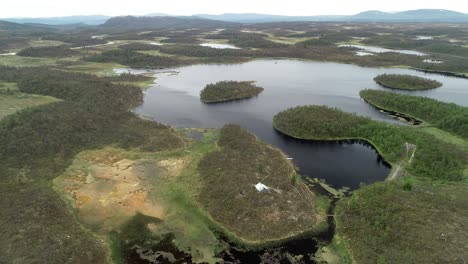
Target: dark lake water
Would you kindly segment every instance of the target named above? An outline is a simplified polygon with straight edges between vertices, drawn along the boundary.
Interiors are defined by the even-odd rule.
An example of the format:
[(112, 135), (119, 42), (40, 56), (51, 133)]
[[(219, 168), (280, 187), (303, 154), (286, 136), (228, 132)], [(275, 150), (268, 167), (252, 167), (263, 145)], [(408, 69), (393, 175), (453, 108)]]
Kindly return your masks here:
[[(251, 62), (229, 65), (197, 65), (165, 70), (154, 71), (157, 77), (156, 83), (145, 92), (144, 102), (134, 112), (175, 127), (220, 127), (227, 123), (236, 123), (257, 135), (265, 141), (279, 148), (294, 160), (302, 175), (322, 179), (336, 188), (344, 187), (357, 188), (360, 183), (370, 183), (383, 180), (388, 176), (390, 169), (372, 147), (362, 142), (328, 142), (296, 140), (280, 134), (272, 128), (272, 118), (277, 113), (292, 106), (315, 104), (336, 107), (348, 112), (352, 112), (379, 120), (400, 124), (399, 122), (383, 114), (359, 98), (359, 91), (366, 88), (385, 89), (374, 83), (373, 79), (377, 74), (388, 73), (411, 74), (438, 80), (443, 83), (442, 87), (434, 90), (410, 92), (414, 95), (424, 96), (468, 106), (468, 80), (405, 69), (389, 68), (365, 68), (347, 64), (299, 61), (295, 60), (257, 60)], [(264, 92), (255, 98), (218, 104), (202, 104), (199, 99), (199, 92), (207, 84), (223, 80), (252, 81), (265, 88)], [(148, 70), (120, 69), (116, 72), (144, 73)]]

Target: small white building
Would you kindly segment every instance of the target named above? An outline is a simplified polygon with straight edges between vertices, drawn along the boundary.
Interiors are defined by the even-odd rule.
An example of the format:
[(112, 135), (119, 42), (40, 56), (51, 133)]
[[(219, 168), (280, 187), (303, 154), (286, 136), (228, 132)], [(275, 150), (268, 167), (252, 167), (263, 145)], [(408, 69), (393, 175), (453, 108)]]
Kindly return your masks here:
[(270, 188), (267, 186), (260, 182), (256, 184), (255, 187), (256, 188), (258, 192), (269, 191)]

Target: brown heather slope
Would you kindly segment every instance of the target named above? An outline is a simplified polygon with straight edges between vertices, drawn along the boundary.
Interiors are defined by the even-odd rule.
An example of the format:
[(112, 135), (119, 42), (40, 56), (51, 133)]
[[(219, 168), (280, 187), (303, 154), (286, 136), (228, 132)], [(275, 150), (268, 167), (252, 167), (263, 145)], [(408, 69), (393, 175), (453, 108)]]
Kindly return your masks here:
[[(255, 136), (235, 125), (227, 125), (222, 128), (218, 142), (219, 150), (207, 154), (201, 161), (198, 166), (203, 188), (200, 193), (200, 201), (213, 218), (239, 237), (249, 242), (261, 242), (286, 238), (307, 231), (319, 232), (326, 228), (326, 208), (328, 204), (326, 198), (320, 197), (310, 191), (307, 186), (297, 177), (293, 166), (280, 151), (259, 140)], [(269, 187), (268, 191), (258, 192), (254, 186), (260, 182)]]

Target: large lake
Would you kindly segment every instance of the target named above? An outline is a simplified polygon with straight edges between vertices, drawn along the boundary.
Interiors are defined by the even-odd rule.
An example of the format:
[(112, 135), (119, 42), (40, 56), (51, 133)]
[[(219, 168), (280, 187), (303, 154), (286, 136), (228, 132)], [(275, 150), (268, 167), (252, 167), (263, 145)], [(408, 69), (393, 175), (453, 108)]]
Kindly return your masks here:
[[(252, 132), (267, 142), (279, 148), (293, 159), (302, 175), (322, 179), (336, 188), (344, 187), (357, 188), (360, 183), (370, 183), (383, 180), (388, 176), (390, 170), (373, 148), (361, 142), (328, 142), (295, 140), (278, 133), (272, 128), (272, 119), (275, 114), (289, 107), (312, 104), (326, 105), (387, 122), (399, 123), (395, 120), (381, 113), (360, 99), (359, 91), (366, 88), (385, 89), (374, 83), (373, 78), (378, 74), (387, 73), (411, 74), (438, 80), (443, 83), (442, 87), (434, 90), (411, 92), (411, 94), (430, 97), (463, 105), (468, 105), (468, 80), (464, 79), (424, 73), (408, 69), (386, 68), (367, 68), (337, 63), (309, 62), (294, 60), (257, 60), (241, 64), (225, 65), (214, 64), (189, 66), (165, 70), (150, 71), (155, 72), (157, 79), (154, 85), (145, 92), (144, 104), (135, 109), (136, 113), (152, 118), (157, 121), (177, 127), (196, 127), (203, 128), (220, 127), (227, 123), (236, 123)], [(218, 104), (202, 104), (199, 99), (199, 92), (207, 84), (223, 80), (256, 81), (258, 85), (264, 87), (265, 91), (257, 97), (249, 99)], [(120, 69), (116, 72), (144, 73), (149, 70)]]

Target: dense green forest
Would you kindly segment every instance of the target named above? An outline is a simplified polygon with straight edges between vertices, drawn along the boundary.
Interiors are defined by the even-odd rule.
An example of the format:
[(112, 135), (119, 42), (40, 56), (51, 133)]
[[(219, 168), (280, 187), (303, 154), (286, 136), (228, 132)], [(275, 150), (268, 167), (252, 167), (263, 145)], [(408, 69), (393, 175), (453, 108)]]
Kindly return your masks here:
[(205, 86), (205, 88), (201, 90), (200, 94), (200, 98), (202, 102), (207, 103), (212, 103), (228, 101), (232, 100), (248, 98), (256, 96), (265, 90), (264, 89), (255, 85), (253, 81), (222, 81), (213, 84), (209, 84)]
[(387, 88), (407, 90), (420, 90), (433, 89), (442, 86), (442, 83), (435, 80), (428, 79), (410, 75), (392, 74), (382, 74), (375, 77), (374, 81), (382, 86)]
[(399, 112), (410, 115), (423, 120), (438, 128), (451, 132), (467, 140), (468, 140), (468, 108), (451, 103), (447, 103), (424, 97), (406, 95), (384, 91), (367, 89), (360, 92), (360, 96), (369, 103), (388, 110)]
[(407, 151), (405, 147), (407, 142), (417, 146), (417, 152), (412, 163), (407, 169), (410, 174), (421, 177), (428, 177), (434, 180), (462, 180), (465, 168), (468, 161), (468, 153), (436, 138), (411, 127), (393, 125), (373, 120), (324, 106), (300, 106), (285, 110), (274, 117), (274, 127), (283, 133), (297, 138), (308, 139), (326, 139), (324, 140), (359, 138), (368, 140), (376, 147), (386, 160), (393, 164), (399, 163)]

